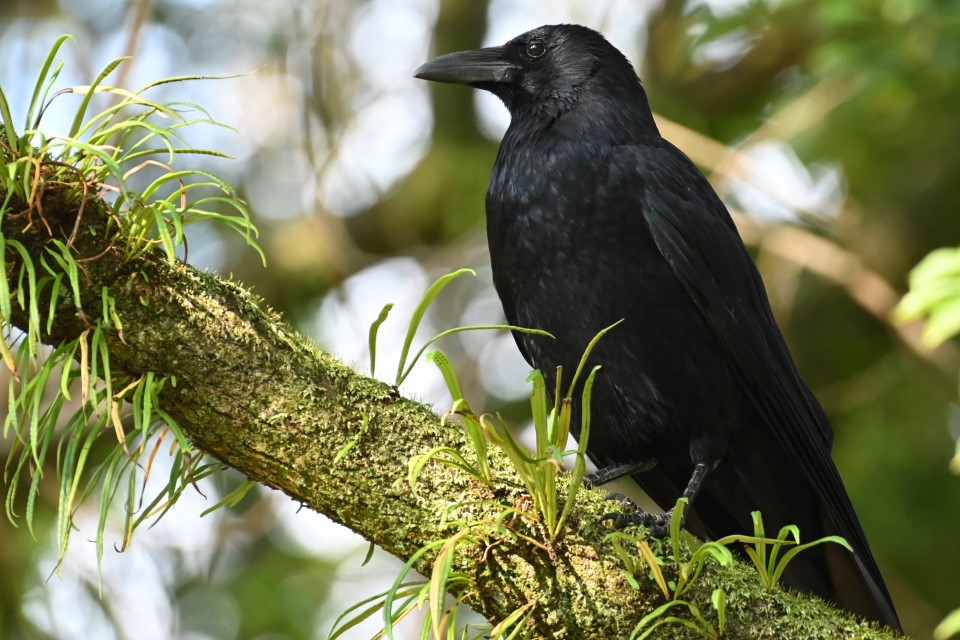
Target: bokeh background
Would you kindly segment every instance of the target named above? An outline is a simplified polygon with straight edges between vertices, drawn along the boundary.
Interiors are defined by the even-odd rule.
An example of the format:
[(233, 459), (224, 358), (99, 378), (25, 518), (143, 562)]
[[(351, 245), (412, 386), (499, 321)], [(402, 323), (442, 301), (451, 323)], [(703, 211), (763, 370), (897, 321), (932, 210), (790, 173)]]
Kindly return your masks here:
[[(779, 320), (802, 372), (836, 425), (835, 455), (908, 632), (921, 639), (960, 599), (960, 480), (947, 470), (959, 419), (953, 408), (959, 359), (951, 345), (931, 353), (918, 346), (915, 329), (896, 327), (888, 319), (912, 265), (936, 246), (960, 244), (960, 3), (949, 0), (564, 0), (128, 0), (1, 0), (0, 5), (0, 85), (16, 111), (24, 109), (38, 68), (57, 35), (70, 33), (60, 85), (87, 84), (112, 58), (133, 55), (109, 80), (131, 89), (163, 76), (199, 74), (232, 78), (162, 86), (151, 97), (198, 103), (236, 132), (211, 127), (190, 133), (192, 145), (226, 151), (235, 159), (185, 158), (233, 181), (253, 211), (269, 267), (237, 239), (197, 226), (189, 234), (189, 262), (242, 281), (306, 335), (360, 370), (368, 369), (367, 328), (387, 301), (398, 305), (381, 331), (378, 374), (391, 382), (406, 319), (433, 278), (462, 266), (479, 272), (446, 291), (426, 319), (423, 336), (452, 326), (502, 320), (489, 275), (482, 197), (507, 114), (495, 99), (456, 87), (431, 87), (412, 78), (413, 69), (434, 54), (500, 42), (541, 23), (578, 22), (599, 29), (637, 64), (665, 133), (699, 163), (732, 208), (761, 267)], [(65, 564), (55, 576), (54, 484), (39, 507), (33, 533), (0, 517), (0, 638), (325, 638), (342, 609), (389, 586), (402, 563), (378, 550), (364, 567), (365, 541), (272, 491), (257, 490), (235, 509), (198, 515), (241, 480), (228, 472), (189, 495), (155, 528), (139, 531), (127, 553), (106, 552), (100, 578), (92, 541), (97, 510), (82, 510)], [(441, 345), (456, 363), (473, 406), (497, 411), (523, 425), (527, 369), (507, 334), (490, 333), (453, 336)], [(448, 403), (439, 374), (420, 363), (403, 390), (443, 408)], [(45, 118), (48, 133), (65, 130), (68, 108)], [(369, 638), (377, 625), (367, 625), (350, 637)]]

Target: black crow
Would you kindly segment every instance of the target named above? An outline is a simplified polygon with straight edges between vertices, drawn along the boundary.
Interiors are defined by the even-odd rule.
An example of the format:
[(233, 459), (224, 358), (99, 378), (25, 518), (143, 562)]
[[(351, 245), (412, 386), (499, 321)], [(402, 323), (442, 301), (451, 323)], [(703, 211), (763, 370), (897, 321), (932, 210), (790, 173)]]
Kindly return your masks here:
[[(772, 313), (761, 278), (723, 203), (692, 161), (660, 135), (640, 81), (630, 62), (599, 33), (575, 24), (537, 27), (501, 46), (444, 55), (421, 66), (414, 75), (422, 79), (467, 85), (496, 94), (512, 115), (494, 165), (485, 202), (494, 283), (510, 324), (547, 329), (556, 339), (516, 332), (515, 339), (526, 361), (544, 372), (551, 390), (557, 364), (572, 372), (586, 344), (598, 331), (621, 319), (626, 320), (601, 340), (592, 359), (604, 368), (594, 387), (589, 454), (601, 467), (602, 480), (628, 473), (663, 507), (671, 507), (682, 494), (692, 499), (687, 528), (705, 538), (752, 532), (751, 511), (761, 511), (769, 532), (796, 523), (805, 541), (836, 533), (855, 548), (852, 554), (836, 544), (819, 545), (794, 558), (783, 579), (789, 586), (821, 596), (863, 616), (899, 630), (898, 617), (842, 481), (831, 458), (832, 428), (819, 404), (800, 377)], [(618, 519), (646, 524), (662, 535), (668, 515), (632, 514)]]

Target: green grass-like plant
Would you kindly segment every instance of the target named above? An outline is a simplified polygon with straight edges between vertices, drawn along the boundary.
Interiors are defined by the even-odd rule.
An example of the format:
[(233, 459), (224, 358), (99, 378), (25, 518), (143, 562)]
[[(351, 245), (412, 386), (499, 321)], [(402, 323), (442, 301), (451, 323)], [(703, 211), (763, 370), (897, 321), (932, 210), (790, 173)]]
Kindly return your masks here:
[[(732, 553), (721, 542), (703, 542), (694, 548), (688, 559), (682, 560), (684, 554), (682, 525), (684, 512), (687, 507), (687, 500), (681, 497), (675, 505), (670, 521), (669, 538), (670, 554), (666, 559), (654, 551), (643, 533), (614, 531), (605, 538), (613, 544), (615, 553), (624, 565), (628, 582), (636, 589), (641, 589), (638, 578), (646, 566), (648, 575), (658, 586), (663, 594), (665, 602), (642, 618), (631, 632), (630, 640), (648, 638), (661, 626), (673, 624), (689, 627), (704, 637), (713, 639), (722, 637), (726, 623), (726, 593), (721, 589), (714, 589), (711, 598), (711, 603), (717, 613), (717, 625), (709, 621), (696, 604), (682, 598), (698, 580), (708, 560), (714, 560), (718, 565), (725, 566), (733, 561)], [(663, 570), (668, 564), (672, 565), (673, 579)], [(636, 555), (627, 550), (624, 542), (636, 548)], [(688, 615), (680, 615), (684, 610)]]
[[(8, 412), (3, 421), (3, 436), (7, 443), (5, 514), (16, 526), (22, 518), (32, 534), (36, 503), (45, 474), (54, 471), (59, 486), (57, 536), (62, 563), (79, 506), (92, 495), (100, 494), (96, 544), (98, 560), (102, 558), (104, 537), (111, 505), (123, 502), (123, 547), (127, 546), (136, 527), (147, 519), (164, 514), (185, 489), (220, 466), (195, 453), (175, 420), (164, 410), (159, 397), (165, 387), (176, 385), (176, 379), (149, 372), (132, 377), (113, 369), (107, 337), (126, 331), (109, 288), (81, 300), (82, 262), (103, 258), (77, 255), (77, 238), (96, 229), (87, 223), (90, 207), (97, 206), (107, 222), (98, 226), (105, 247), (118, 250), (128, 262), (155, 251), (173, 264), (185, 242), (186, 225), (203, 220), (237, 231), (263, 259), (246, 207), (224, 180), (205, 170), (176, 168), (182, 155), (224, 156), (215, 150), (190, 148), (180, 135), (184, 128), (200, 125), (222, 126), (197, 105), (185, 102), (159, 104), (144, 95), (161, 85), (201, 80), (199, 76), (168, 77), (134, 91), (106, 85), (106, 79), (125, 59), (112, 60), (88, 85), (54, 89), (63, 66), (57, 55), (70, 36), (59, 37), (41, 65), (23, 123), (17, 123), (0, 86), (0, 222), (15, 217), (27, 221), (20, 226), (44, 238), (41, 248), (26, 246), (20, 238), (0, 234), (0, 354), (7, 369)], [(41, 345), (65, 307), (78, 315), (87, 327), (79, 337), (48, 348)], [(145, 502), (144, 487), (164, 440), (173, 441), (169, 478), (157, 497)], [(68, 132), (46, 131), (43, 119), (53, 102), (79, 98)], [(58, 223), (71, 220), (72, 232), (55, 238), (45, 203), (58, 202)], [(94, 458), (92, 449), (108, 433), (117, 443), (102, 461)], [(130, 186), (131, 176), (143, 177), (147, 169), (160, 175), (138, 190)], [(96, 94), (112, 98), (110, 105), (95, 114), (91, 105)], [(14, 317), (25, 318), (16, 329), (12, 324)]]
[[(733, 535), (717, 540), (718, 544), (728, 545), (736, 543), (743, 544), (745, 552), (757, 569), (764, 587), (768, 591), (772, 591), (776, 588), (783, 573), (791, 560), (804, 550), (820, 544), (829, 543), (839, 544), (852, 553), (853, 549), (845, 539), (835, 535), (827, 536), (801, 545), (799, 528), (795, 525), (787, 525), (781, 528), (776, 539), (766, 538), (761, 513), (756, 511), (751, 514), (754, 527), (754, 536)], [(789, 548), (781, 557), (780, 553), (784, 548)]]
[[(754, 535), (729, 535), (718, 540), (700, 543), (695, 547), (687, 560), (681, 560), (684, 553), (682, 523), (687, 500), (681, 497), (674, 508), (669, 527), (669, 544), (671, 554), (665, 559), (655, 552), (643, 534), (616, 530), (607, 536), (625, 569), (628, 582), (636, 589), (641, 589), (638, 579), (646, 566), (649, 578), (657, 584), (664, 596), (665, 603), (644, 617), (633, 630), (630, 638), (641, 640), (650, 636), (656, 628), (668, 624), (679, 624), (695, 630), (708, 639), (722, 637), (726, 622), (726, 593), (721, 589), (714, 589), (710, 601), (718, 617), (716, 627), (704, 616), (695, 604), (682, 598), (698, 580), (709, 558), (721, 566), (729, 565), (734, 559), (728, 547), (734, 544), (744, 544), (744, 551), (754, 564), (766, 591), (773, 591), (790, 561), (803, 551), (819, 544), (828, 543), (840, 544), (852, 552), (852, 548), (841, 536), (828, 536), (801, 545), (799, 528), (794, 525), (783, 526), (775, 539), (766, 537), (760, 511), (752, 512)], [(672, 564), (673, 580), (663, 571), (668, 562)], [(679, 609), (686, 611), (690, 616), (685, 617), (673, 612)], [(637, 553), (632, 553), (624, 543), (634, 546)], [(784, 548), (790, 549), (781, 555)]]
[[(573, 394), (591, 353), (600, 339), (620, 321), (598, 332), (587, 346), (565, 394), (562, 390), (563, 370), (558, 366), (552, 404), (548, 400), (544, 378), (539, 371), (533, 371), (527, 379), (532, 384), (531, 411), (536, 439), (536, 449), (530, 453), (514, 438), (510, 429), (500, 418), (484, 414), (478, 416), (470, 409), (449, 358), (437, 350), (428, 357), (439, 367), (453, 399), (453, 407), (444, 417), (455, 415), (461, 418), (477, 460), (476, 467), (467, 461), (462, 454), (446, 446), (412, 457), (409, 474), (410, 485), (415, 488), (418, 476), (427, 464), (434, 461), (461, 469), (483, 483), (493, 484), (487, 456), (487, 442), (493, 443), (506, 454), (534, 502), (534, 509), (547, 532), (548, 539), (553, 541), (561, 534), (585, 475), (586, 448), (590, 431), (590, 403), (593, 384), (600, 367), (594, 367), (585, 379), (581, 395), (581, 431), (577, 450), (565, 450), (572, 419)], [(575, 456), (566, 498), (561, 504), (557, 490), (557, 475), (563, 467), (563, 459), (570, 455)]]
[[(410, 559), (390, 590), (353, 606), (339, 617), (329, 637), (338, 639), (362, 621), (382, 610), (384, 626), (380, 637), (393, 638), (393, 625), (416, 608), (427, 605), (421, 638), (491, 638), (507, 640), (527, 637), (531, 630), (525, 625), (536, 603), (528, 603), (508, 615), (496, 625), (457, 625), (458, 606), (473, 590), (468, 575), (454, 570), (456, 553), (466, 546), (488, 548), (520, 539), (546, 550), (562, 533), (583, 482), (586, 445), (589, 437), (591, 392), (599, 367), (592, 368), (583, 383), (581, 394), (581, 434), (577, 450), (565, 450), (572, 419), (573, 395), (595, 345), (617, 323), (599, 332), (588, 345), (564, 395), (562, 369), (558, 368), (554, 400), (550, 403), (543, 375), (535, 370), (527, 380), (532, 384), (531, 407), (537, 446), (531, 453), (519, 444), (500, 418), (472, 412), (450, 359), (439, 349), (426, 355), (438, 368), (453, 398), (452, 409), (443, 416), (444, 423), (456, 415), (463, 426), (472, 450), (469, 454), (450, 447), (438, 447), (411, 458), (407, 477), (412, 490), (416, 490), (421, 476), (428, 465), (435, 463), (454, 469), (490, 487), (496, 484), (490, 457), (490, 444), (502, 450), (522, 481), (533, 503), (533, 509), (491, 502), (480, 505), (452, 504), (440, 516), (454, 532), (450, 537), (426, 545)], [(409, 322), (397, 369), (396, 384), (402, 383), (428, 347), (441, 338), (463, 331), (496, 329), (528, 332), (552, 338), (546, 331), (506, 325), (480, 325), (452, 328), (431, 338), (408, 360), (413, 341), (426, 310), (449, 283), (472, 270), (462, 269), (440, 277), (426, 292)], [(370, 371), (375, 372), (377, 336), (393, 305), (387, 304), (369, 329)], [(409, 581), (409, 574), (427, 553), (437, 553), (429, 580)], [(449, 517), (469, 506), (486, 507), (491, 517), (468, 521)], [(568, 456), (574, 457), (565, 497), (561, 496), (557, 479)], [(352, 440), (338, 452), (338, 459), (352, 448)], [(542, 531), (543, 539), (534, 538), (533, 529)], [(446, 597), (447, 592), (458, 593), (458, 597)]]
[[(464, 544), (487, 548), (506, 540), (516, 538), (517, 534), (505, 525), (505, 519), (517, 515), (515, 510), (507, 509), (495, 523), (451, 519), (449, 525), (457, 531), (448, 538), (435, 541), (419, 549), (407, 562), (389, 589), (355, 604), (341, 614), (335, 622), (329, 636), (330, 640), (349, 637), (348, 632), (362, 622), (380, 613), (383, 621), (383, 628), (373, 636), (373, 640), (384, 638), (393, 639), (396, 625), (414, 611), (425, 607), (426, 615), (422, 623), (421, 638), (476, 640), (517, 640), (530, 637), (531, 632), (526, 623), (535, 604), (530, 603), (515, 610), (496, 625), (485, 623), (460, 623), (461, 603), (471, 592), (473, 584), (469, 576), (453, 569), (456, 550)], [(437, 553), (429, 579), (411, 578), (414, 567), (430, 553)], [(440, 516), (445, 519), (451, 514), (469, 505), (453, 504)], [(458, 597), (446, 597), (448, 591), (459, 593)]]
[[(447, 336), (462, 332), (484, 330), (510, 330), (554, 337), (546, 331), (502, 324), (492, 325), (471, 325), (452, 328), (437, 334), (423, 344), (411, 359), (409, 355), (417, 332), (427, 310), (440, 294), (450, 283), (464, 275), (476, 275), (475, 270), (463, 268), (441, 276), (427, 290), (415, 308), (408, 325), (398, 364), (394, 385), (398, 387), (404, 382), (427, 349), (437, 341)], [(390, 311), (394, 308), (394, 303), (388, 303), (382, 309), (378, 317), (372, 324), (369, 330), (368, 342), (370, 354), (370, 365), (371, 375), (375, 375), (377, 340), (379, 328), (388, 318)]]

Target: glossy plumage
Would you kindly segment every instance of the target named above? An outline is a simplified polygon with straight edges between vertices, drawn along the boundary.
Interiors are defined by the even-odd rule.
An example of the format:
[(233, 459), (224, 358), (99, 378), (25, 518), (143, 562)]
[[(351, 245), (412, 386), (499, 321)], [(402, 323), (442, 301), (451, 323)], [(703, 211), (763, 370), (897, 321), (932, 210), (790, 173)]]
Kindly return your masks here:
[(590, 339), (605, 326), (626, 319), (599, 343), (591, 363), (604, 366), (594, 388), (589, 455), (602, 467), (656, 458), (654, 469), (632, 476), (660, 506), (670, 507), (685, 490), (697, 463), (708, 471), (686, 524), (705, 539), (752, 531), (750, 511), (761, 510), (769, 532), (796, 523), (805, 541), (838, 533), (854, 547), (853, 555), (837, 545), (821, 545), (796, 557), (783, 579), (793, 588), (814, 593), (874, 620), (899, 629), (896, 613), (831, 455), (832, 430), (823, 411), (798, 374), (769, 306), (763, 283), (724, 205), (694, 163), (659, 134), (638, 77), (625, 57), (596, 32), (573, 24), (537, 28), (499, 47), (444, 55), (418, 69), (418, 78), (464, 84), (491, 91), (503, 100), (512, 116), (493, 169), (486, 201), (488, 234), (495, 285), (510, 323), (549, 330), (557, 339), (523, 333), (514, 334), (525, 359), (551, 379), (558, 364), (571, 372)]

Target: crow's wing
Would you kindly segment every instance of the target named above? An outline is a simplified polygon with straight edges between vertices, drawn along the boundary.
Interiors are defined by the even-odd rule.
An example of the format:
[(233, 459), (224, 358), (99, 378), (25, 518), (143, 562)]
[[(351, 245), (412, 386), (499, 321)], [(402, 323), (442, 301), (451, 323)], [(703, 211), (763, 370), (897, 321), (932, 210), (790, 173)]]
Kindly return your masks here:
[(831, 458), (832, 428), (818, 403), (799, 376), (772, 313), (761, 278), (723, 204), (694, 164), (674, 147), (625, 147), (613, 162), (634, 164), (637, 180), (635, 187), (642, 211), (658, 249), (710, 325), (741, 379), (750, 401), (783, 448), (796, 458), (836, 530), (855, 548), (854, 562), (884, 617), (892, 625), (898, 625), (894, 609), (842, 481)]

